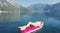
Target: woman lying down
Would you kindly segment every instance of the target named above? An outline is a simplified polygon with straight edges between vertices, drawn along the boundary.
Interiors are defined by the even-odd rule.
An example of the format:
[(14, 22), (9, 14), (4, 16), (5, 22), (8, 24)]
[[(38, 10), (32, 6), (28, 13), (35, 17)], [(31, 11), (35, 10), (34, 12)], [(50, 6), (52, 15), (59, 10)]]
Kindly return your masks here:
[(33, 32), (42, 28), (44, 24), (42, 21), (38, 21), (34, 22), (30, 22), (26, 25), (19, 27), (18, 27), (20, 32), (23, 33), (29, 33)]

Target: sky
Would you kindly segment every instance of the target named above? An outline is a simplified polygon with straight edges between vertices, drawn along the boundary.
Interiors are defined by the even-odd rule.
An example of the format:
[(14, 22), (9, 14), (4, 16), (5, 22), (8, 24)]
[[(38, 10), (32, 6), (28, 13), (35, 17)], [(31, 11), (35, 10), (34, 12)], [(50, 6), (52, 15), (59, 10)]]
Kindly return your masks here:
[(19, 4), (26, 7), (32, 5), (32, 4), (43, 3), (54, 4), (60, 2), (60, 0), (16, 0), (18, 4)]

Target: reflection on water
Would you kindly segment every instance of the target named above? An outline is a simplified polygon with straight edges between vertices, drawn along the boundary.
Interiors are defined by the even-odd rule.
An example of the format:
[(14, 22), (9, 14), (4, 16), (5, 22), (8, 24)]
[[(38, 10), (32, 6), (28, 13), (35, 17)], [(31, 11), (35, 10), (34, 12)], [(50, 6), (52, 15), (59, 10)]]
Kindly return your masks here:
[(13, 22), (4, 22), (2, 23), (1, 21), (0, 26), (0, 33), (19, 33), (18, 28), (18, 27), (26, 24), (30, 21), (33, 21), (31, 22), (40, 20), (44, 21), (44, 27), (42, 29), (32, 33), (60, 33), (60, 21), (55, 19), (51, 17), (46, 17), (45, 15), (37, 14), (33, 14), (31, 15), (25, 15), (21, 16), (18, 20), (17, 18), (17, 21)]

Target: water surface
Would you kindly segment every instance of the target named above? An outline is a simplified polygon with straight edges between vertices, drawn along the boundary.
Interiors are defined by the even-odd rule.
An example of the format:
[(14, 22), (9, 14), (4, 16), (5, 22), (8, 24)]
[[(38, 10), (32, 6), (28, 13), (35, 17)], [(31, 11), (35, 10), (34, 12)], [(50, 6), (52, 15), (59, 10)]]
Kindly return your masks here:
[(13, 22), (5, 21), (7, 22), (3, 21), (5, 22), (0, 22), (0, 33), (19, 33), (18, 28), (20, 26), (26, 25), (29, 21), (35, 22), (36, 21), (42, 20), (44, 23), (44, 27), (41, 29), (37, 31), (33, 32), (34, 33), (60, 33), (60, 20), (58, 20), (54, 18), (45, 16), (46, 15), (42, 15), (37, 13), (38, 14), (34, 13), (36, 14), (26, 15), (24, 15), (18, 18), (17, 21)]

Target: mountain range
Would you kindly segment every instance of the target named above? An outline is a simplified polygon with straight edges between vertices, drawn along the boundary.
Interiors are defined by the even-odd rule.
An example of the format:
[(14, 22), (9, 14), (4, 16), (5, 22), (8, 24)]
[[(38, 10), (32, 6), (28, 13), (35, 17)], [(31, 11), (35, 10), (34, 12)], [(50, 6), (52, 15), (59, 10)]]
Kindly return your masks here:
[(47, 16), (52, 17), (59, 19), (60, 19), (60, 3), (52, 4), (47, 4), (37, 3), (39, 4), (34, 4), (28, 7), (29, 8), (32, 10), (33, 10), (33, 12), (39, 13), (43, 13)]
[[(40, 3), (31, 5), (32, 6), (25, 7), (21, 5), (17, 4), (15, 0), (0, 0), (0, 21), (14, 21), (20, 17), (21, 15), (25, 15), (36, 14), (36, 13), (44, 15), (50, 17), (54, 17), (60, 19), (60, 3), (52, 4), (44, 4)], [(6, 11), (7, 11), (7, 13), (2, 13)]]

